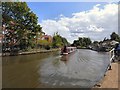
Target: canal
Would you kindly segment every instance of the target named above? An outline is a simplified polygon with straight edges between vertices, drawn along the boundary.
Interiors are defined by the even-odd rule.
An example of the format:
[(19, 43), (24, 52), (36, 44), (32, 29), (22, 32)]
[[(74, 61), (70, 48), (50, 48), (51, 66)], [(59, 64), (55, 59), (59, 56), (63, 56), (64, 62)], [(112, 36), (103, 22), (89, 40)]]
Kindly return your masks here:
[(55, 52), (45, 53), (32, 54), (28, 55), (21, 55), (17, 56), (3, 57), (2, 60), (2, 84), (3, 88), (47, 88), (51, 87), (55, 88), (58, 87), (63, 88), (67, 87), (74, 88), (87, 88), (92, 87), (103, 78), (105, 72), (109, 62), (109, 57), (108, 53), (103, 53), (85, 49), (77, 49), (77, 51), (71, 54), (64, 56), (60, 55), (60, 53), (59, 51)]

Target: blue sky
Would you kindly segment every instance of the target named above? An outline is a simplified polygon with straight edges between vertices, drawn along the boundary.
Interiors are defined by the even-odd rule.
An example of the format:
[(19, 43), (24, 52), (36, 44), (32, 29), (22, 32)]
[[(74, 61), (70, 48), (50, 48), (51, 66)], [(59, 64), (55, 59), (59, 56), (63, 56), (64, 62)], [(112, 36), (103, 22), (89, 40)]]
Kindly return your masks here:
[(118, 26), (117, 22), (118, 18), (118, 5), (114, 3), (96, 2), (27, 2), (29, 8), (37, 15), (38, 19), (38, 23), (42, 26), (42, 30), (47, 34), (52, 36), (55, 32), (58, 32), (61, 36), (65, 37), (68, 41), (72, 43), (73, 41), (74, 40), (79, 38), (77, 37), (87, 37), (91, 38), (92, 41), (97, 40), (103, 40), (106, 36), (106, 38), (110, 38), (110, 34), (113, 32), (118, 32)]
[[(54, 19), (59, 18), (59, 17), (61, 14), (65, 16), (70, 17), (72, 16), (72, 13), (75, 13), (83, 11), (90, 10), (92, 7), (93, 9), (93, 6), (97, 4), (101, 4), (103, 5), (107, 3), (100, 2), (102, 3), (94, 2), (73, 2), (75, 3), (71, 2), (27, 2), (27, 3), (29, 7), (38, 17), (38, 21), (39, 23), (43, 20), (50, 19)], [(102, 6), (101, 7), (102, 9)]]

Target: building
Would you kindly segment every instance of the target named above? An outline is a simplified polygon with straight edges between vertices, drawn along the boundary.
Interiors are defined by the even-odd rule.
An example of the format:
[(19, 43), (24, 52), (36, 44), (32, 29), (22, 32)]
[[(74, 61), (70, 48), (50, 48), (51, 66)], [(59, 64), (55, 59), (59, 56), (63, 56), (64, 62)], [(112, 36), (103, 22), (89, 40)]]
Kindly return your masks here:
[(41, 38), (41, 40), (46, 40), (50, 43), (52, 43), (52, 36), (48, 35), (43, 35)]

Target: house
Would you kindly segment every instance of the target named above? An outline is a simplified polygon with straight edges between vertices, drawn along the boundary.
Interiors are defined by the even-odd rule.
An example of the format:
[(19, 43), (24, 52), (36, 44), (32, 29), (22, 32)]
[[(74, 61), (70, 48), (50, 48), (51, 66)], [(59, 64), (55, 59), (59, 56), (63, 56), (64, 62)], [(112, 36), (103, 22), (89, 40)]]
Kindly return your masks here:
[(46, 40), (50, 43), (52, 43), (52, 38), (53, 40), (52, 36), (48, 35), (43, 35), (41, 38), (41, 40)]

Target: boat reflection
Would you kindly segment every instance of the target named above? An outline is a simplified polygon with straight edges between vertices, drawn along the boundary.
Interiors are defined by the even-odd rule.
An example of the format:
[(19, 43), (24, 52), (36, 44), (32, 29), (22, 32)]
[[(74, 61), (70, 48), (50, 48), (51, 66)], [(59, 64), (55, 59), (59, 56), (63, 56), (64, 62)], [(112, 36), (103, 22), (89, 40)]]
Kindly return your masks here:
[(69, 59), (69, 55), (64, 55), (61, 57), (61, 61), (67, 62)]

